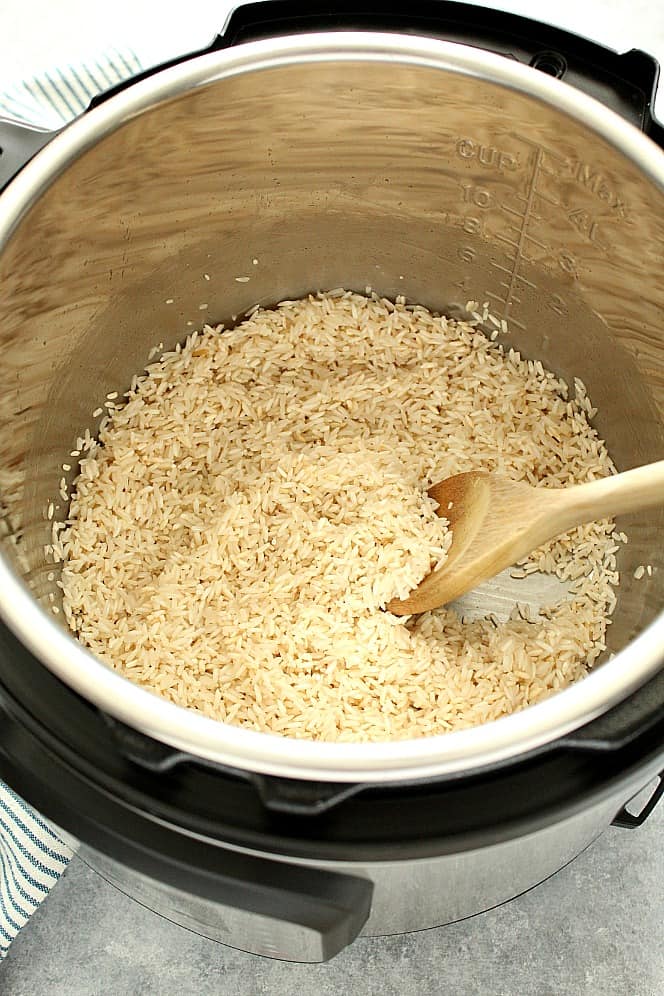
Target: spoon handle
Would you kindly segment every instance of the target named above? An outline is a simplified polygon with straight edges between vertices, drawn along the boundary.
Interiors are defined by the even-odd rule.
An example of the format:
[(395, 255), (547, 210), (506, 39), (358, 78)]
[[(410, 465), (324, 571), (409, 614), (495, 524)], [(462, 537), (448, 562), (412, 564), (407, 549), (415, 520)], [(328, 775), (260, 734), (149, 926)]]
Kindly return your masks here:
[(664, 460), (657, 462), (599, 480), (559, 491), (560, 501), (559, 509), (561, 517), (564, 521), (568, 520), (570, 526), (598, 519), (634, 512), (664, 503)]

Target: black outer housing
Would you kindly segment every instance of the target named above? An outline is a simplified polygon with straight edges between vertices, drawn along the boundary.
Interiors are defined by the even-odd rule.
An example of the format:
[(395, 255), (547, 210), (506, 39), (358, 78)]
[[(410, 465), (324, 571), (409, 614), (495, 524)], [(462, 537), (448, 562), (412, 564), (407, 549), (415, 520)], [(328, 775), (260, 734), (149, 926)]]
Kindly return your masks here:
[[(0, 776), (47, 816), (92, 847), (126, 865), (182, 889), (237, 905), (313, 924), (322, 933), (325, 957), (335, 953), (360, 930), (370, 909), (371, 887), (368, 881), (242, 855), (222, 845), (241, 846), (263, 854), (360, 862), (422, 858), (486, 846), (545, 827), (611, 796), (627, 797), (660, 768), (664, 757), (664, 671), (612, 711), (572, 735), (529, 755), (469, 775), (377, 786), (338, 785), (273, 778), (207, 764), (173, 750), (105, 716), (41, 665), (5, 626), (0, 623)], [(275, 0), (239, 8), (206, 52), (264, 37), (315, 30), (368, 29), (424, 34), (485, 48), (549, 71), (603, 101), (664, 146), (664, 130), (651, 114), (659, 67), (653, 58), (637, 50), (620, 55), (567, 32), (514, 15), (464, 4), (420, 0), (408, 5), (340, 2), (312, 13), (293, 0)], [(0, 122), (0, 189), (51, 136)], [(635, 826), (651, 811), (664, 786), (660, 786), (639, 817), (622, 810), (616, 817), (616, 825)], [(192, 55), (149, 70), (94, 99), (96, 105), (137, 80)]]
[[(358, 861), (405, 860), (473, 849), (517, 837), (556, 822), (622, 791), (626, 799), (661, 768), (664, 758), (664, 671), (613, 711), (565, 741), (474, 774), (373, 786), (353, 786), (355, 792), (339, 798), (339, 786), (331, 786), (327, 807), (319, 808), (320, 784), (301, 782), (305, 805), (288, 806), (289, 783), (176, 755), (174, 764), (156, 767), (139, 759), (135, 742), (129, 751), (98, 709), (66, 686), (31, 655), (5, 626), (0, 631), (0, 775), (29, 801), (66, 830), (115, 859), (140, 869), (151, 851), (151, 863), (181, 861), (201, 871), (219, 843), (246, 847), (261, 853), (326, 860)], [(265, 782), (286, 805), (265, 805)], [(156, 744), (140, 734), (137, 743)], [(192, 852), (191, 837), (199, 842)]]

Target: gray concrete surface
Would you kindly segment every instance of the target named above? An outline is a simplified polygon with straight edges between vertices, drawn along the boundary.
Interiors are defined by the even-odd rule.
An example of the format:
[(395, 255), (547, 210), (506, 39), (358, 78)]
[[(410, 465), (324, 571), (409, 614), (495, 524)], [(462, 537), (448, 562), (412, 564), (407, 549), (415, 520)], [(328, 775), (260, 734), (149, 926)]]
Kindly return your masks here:
[(332, 996), (568, 996), (661, 996), (664, 991), (664, 804), (639, 831), (611, 829), (564, 870), (534, 890), (507, 905), (458, 924), (409, 935), (360, 940), (327, 964), (310, 966), (269, 961), (215, 944), (160, 918), (121, 894), (82, 864), (75, 861), (27, 927), (18, 936), (0, 973), (1, 996)]

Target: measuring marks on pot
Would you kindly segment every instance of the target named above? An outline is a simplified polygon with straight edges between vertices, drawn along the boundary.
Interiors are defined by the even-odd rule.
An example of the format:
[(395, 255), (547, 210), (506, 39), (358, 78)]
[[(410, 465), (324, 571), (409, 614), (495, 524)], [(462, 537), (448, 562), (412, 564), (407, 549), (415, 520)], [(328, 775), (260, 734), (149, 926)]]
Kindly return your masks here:
[[(480, 144), (469, 138), (458, 139), (455, 152), (459, 158), (472, 161), (488, 173), (486, 183), (473, 180), (461, 180), (463, 212), (456, 223), (469, 235), (490, 238), (502, 251), (489, 262), (498, 279), (493, 289), (483, 292), (497, 311), (516, 328), (525, 329), (525, 324), (513, 314), (521, 304), (524, 292), (539, 290), (533, 278), (533, 263), (562, 272), (570, 282), (579, 279), (577, 259), (566, 242), (554, 243), (546, 235), (553, 229), (574, 230), (576, 241), (590, 242), (601, 251), (606, 251), (598, 223), (591, 210), (582, 206), (565, 204), (560, 195), (560, 181), (569, 180), (586, 194), (599, 197), (605, 207), (613, 196), (609, 186), (600, 174), (586, 163), (572, 161), (520, 134), (513, 134), (521, 149), (514, 151)], [(560, 316), (567, 313), (567, 304), (560, 295), (548, 293), (544, 299), (545, 305)], [(475, 257), (475, 248), (464, 245), (459, 251), (460, 260), (469, 264)], [(462, 281), (463, 290), (472, 290)], [(623, 216), (625, 206), (619, 203)]]
[[(543, 220), (541, 210), (560, 209), (560, 201), (549, 193), (540, 189), (538, 185), (543, 173), (555, 173), (546, 160), (556, 157), (548, 150), (522, 139), (532, 146), (532, 165), (525, 194), (515, 193), (510, 204), (506, 199), (499, 202), (498, 207), (508, 215), (508, 234), (498, 233), (496, 237), (505, 245), (504, 263), (493, 260), (491, 265), (500, 272), (499, 292), (486, 291), (488, 298), (502, 306), (503, 316), (522, 330), (525, 326), (510, 313), (514, 306), (522, 303), (518, 291), (524, 286), (536, 291), (537, 285), (520, 271), (523, 264), (534, 262), (537, 253), (549, 258), (553, 255), (550, 247), (533, 233), (533, 228)], [(564, 272), (576, 278), (576, 262), (567, 249), (563, 248), (558, 254), (558, 262)], [(558, 296), (550, 302), (554, 310), (561, 314), (566, 310), (563, 299)]]

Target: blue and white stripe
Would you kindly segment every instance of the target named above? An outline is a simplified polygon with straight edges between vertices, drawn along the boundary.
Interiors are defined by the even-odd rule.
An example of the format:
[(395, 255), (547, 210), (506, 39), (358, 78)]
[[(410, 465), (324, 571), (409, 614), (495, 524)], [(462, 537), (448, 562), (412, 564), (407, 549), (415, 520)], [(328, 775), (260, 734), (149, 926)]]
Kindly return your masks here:
[[(0, 781), (0, 961), (4, 958), (11, 942), (59, 879), (72, 855), (72, 849), (63, 842), (45, 820), (39, 816), (12, 790)], [(0, 115), (48, 130), (56, 130), (83, 112), (88, 106), (93, 96), (140, 72), (142, 64), (131, 50), (109, 52), (83, 65), (48, 71), (18, 84), (0, 96)]]
[(30, 79), (22, 81), (0, 96), (0, 116), (31, 124), (46, 130), (56, 130), (83, 112), (88, 106), (93, 97), (141, 71), (141, 63), (133, 50), (111, 51), (82, 65), (71, 65), (45, 71)]
[(12, 790), (0, 781), (0, 959), (4, 958), (11, 942), (43, 900), (60, 877), (72, 855), (71, 849), (61, 841), (53, 829), (40, 817)]

